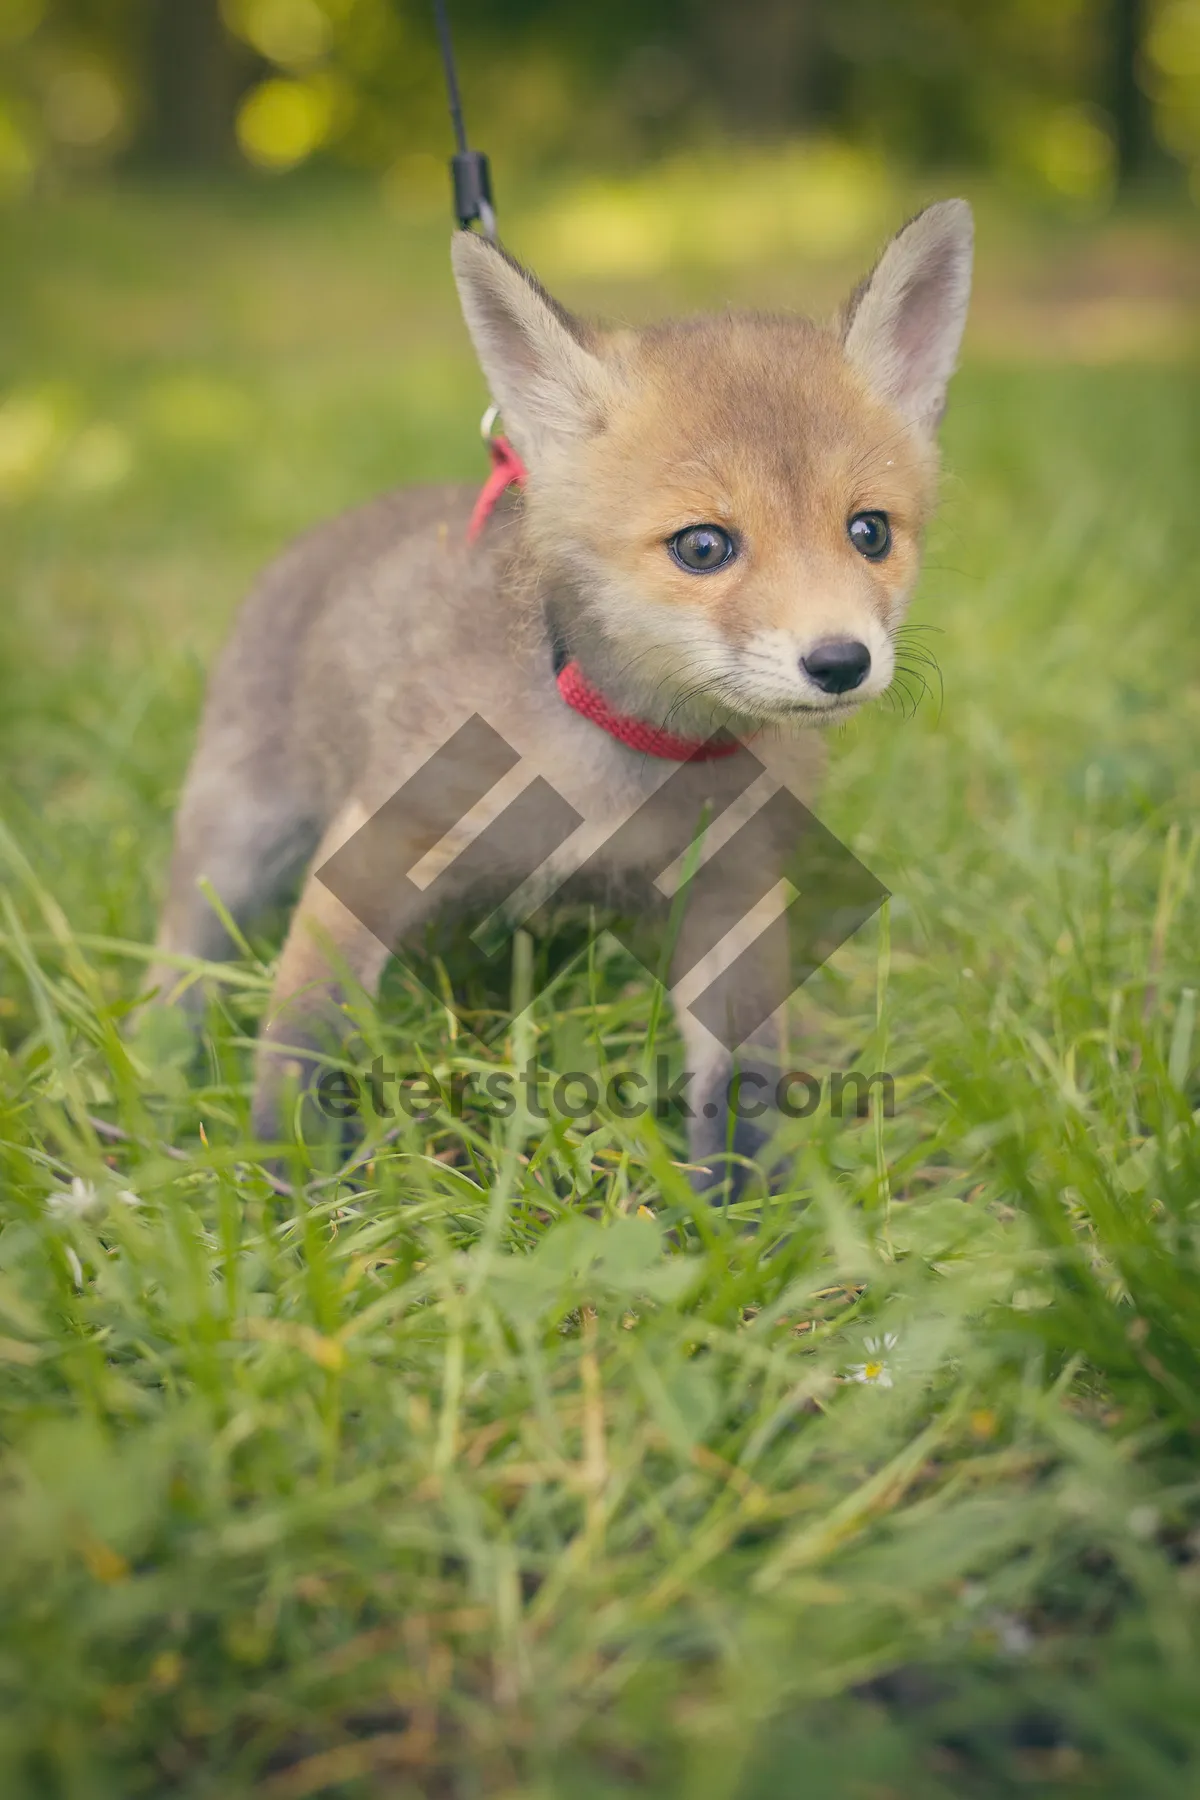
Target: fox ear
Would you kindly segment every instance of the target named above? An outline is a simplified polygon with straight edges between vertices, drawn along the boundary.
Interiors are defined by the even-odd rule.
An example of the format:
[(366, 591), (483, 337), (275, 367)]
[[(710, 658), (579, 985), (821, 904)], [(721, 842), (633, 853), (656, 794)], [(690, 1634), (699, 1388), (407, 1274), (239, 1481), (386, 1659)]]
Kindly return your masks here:
[(452, 262), (464, 315), (481, 367), (515, 446), (531, 467), (554, 444), (586, 434), (602, 416), (608, 372), (587, 346), (587, 329), (571, 317), (506, 253), (477, 234), (461, 230), (452, 240)]
[(945, 408), (946, 390), (956, 363), (966, 318), (971, 280), (973, 242), (972, 212), (965, 200), (953, 199), (930, 206), (900, 231), (848, 305), (842, 322), (845, 354), (879, 396), (894, 406), (904, 417), (931, 435), (935, 431)]

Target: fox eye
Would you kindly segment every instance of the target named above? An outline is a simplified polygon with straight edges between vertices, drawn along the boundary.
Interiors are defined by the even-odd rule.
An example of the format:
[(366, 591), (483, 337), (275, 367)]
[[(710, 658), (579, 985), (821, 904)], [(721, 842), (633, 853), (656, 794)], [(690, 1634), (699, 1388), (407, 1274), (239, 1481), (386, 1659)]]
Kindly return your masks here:
[(707, 573), (726, 565), (736, 553), (732, 537), (721, 528), (710, 524), (702, 524), (683, 529), (668, 541), (668, 547), (674, 560), (688, 572)]
[(864, 557), (874, 561), (882, 560), (889, 552), (892, 542), (891, 528), (887, 514), (879, 511), (865, 511), (851, 516), (847, 528), (851, 543)]

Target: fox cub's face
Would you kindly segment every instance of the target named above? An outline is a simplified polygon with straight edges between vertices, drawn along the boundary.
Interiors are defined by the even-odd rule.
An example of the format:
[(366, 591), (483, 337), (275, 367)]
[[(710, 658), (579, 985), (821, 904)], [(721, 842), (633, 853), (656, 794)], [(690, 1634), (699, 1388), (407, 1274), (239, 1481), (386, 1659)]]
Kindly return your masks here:
[(644, 704), (662, 716), (699, 703), (710, 718), (779, 722), (836, 720), (888, 687), (894, 672), (893, 638), (916, 579), (921, 531), (933, 497), (936, 432), (964, 326), (970, 279), (972, 227), (968, 205), (951, 200), (928, 209), (902, 231), (831, 329), (797, 318), (733, 313), (634, 331), (602, 332), (570, 318), (504, 254), (475, 235), (458, 234), (453, 257), (467, 322), (505, 425), (529, 469), (526, 542), (567, 628), (606, 645), (614, 668), (635, 671)]

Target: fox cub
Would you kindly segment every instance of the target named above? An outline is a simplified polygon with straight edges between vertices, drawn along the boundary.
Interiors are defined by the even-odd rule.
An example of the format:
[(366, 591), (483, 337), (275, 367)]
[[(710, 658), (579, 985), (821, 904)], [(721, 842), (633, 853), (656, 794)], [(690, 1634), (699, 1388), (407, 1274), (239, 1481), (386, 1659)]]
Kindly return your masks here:
[[(497, 850), (481, 886), (479, 857), (457, 888), (445, 833), (460, 775), (464, 811), (475, 796), (472, 770), (446, 767), (440, 805), (405, 819), (379, 873), (370, 929), (313, 873), (476, 714), (579, 813), (595, 844), (618, 843), (604, 880), (632, 902), (662, 861), (652, 830), (613, 835), (677, 766), (657, 742), (702, 742), (721, 730), (752, 744), (766, 780), (810, 799), (822, 769), (819, 731), (887, 690), (936, 482), (936, 434), (964, 328), (971, 276), (972, 218), (963, 200), (932, 205), (902, 229), (830, 327), (798, 317), (733, 312), (634, 329), (601, 329), (573, 318), (500, 248), (469, 232), (454, 236), (452, 262), (469, 333), (527, 479), (500, 499), (474, 543), (466, 540), (474, 490), (449, 486), (392, 493), (318, 528), (279, 556), (245, 605), (211, 682), (196, 751), (183, 793), (152, 983), (194, 1005), (198, 988), (180, 983), (181, 958), (224, 959), (233, 945), (199, 884), (206, 876), (236, 922), (248, 919), (306, 870), (257, 1050), (253, 1123), (262, 1139), (278, 1140), (324, 1052), (347, 1031), (347, 984), (374, 993), (389, 955), (390, 871), (410, 869), (438, 846), (452, 877), (429, 885), (430, 904), (483, 919), (528, 873)], [(772, 1124), (729, 1117), (733, 1054), (680, 1006), (693, 1109), (689, 1151), (702, 1187), (748, 1167)], [(605, 715), (566, 703), (555, 674), (566, 654)], [(698, 781), (738, 785), (740, 751), (689, 766)], [(738, 1056), (770, 1062), (776, 1026), (769, 1020)], [(605, 727), (607, 715), (643, 727), (649, 741)]]

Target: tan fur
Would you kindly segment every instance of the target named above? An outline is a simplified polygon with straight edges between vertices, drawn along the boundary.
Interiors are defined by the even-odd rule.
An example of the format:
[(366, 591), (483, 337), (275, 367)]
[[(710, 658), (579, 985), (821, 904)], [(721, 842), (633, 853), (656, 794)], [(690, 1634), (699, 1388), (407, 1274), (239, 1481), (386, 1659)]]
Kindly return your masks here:
[[(641, 607), (670, 608), (715, 639), (714, 679), (723, 685), (730, 720), (747, 727), (766, 719), (787, 719), (798, 705), (826, 704), (804, 690), (796, 665), (804, 650), (824, 636), (859, 636), (859, 627), (877, 621), (879, 650), (902, 617), (917, 573), (920, 533), (933, 499), (935, 456), (932, 441), (903, 430), (894, 413), (874, 399), (847, 363), (834, 336), (799, 320), (740, 317), (650, 335), (622, 371), (637, 397), (586, 450), (586, 488), (602, 502), (580, 522), (578, 537)], [(697, 580), (662, 554), (663, 540), (698, 519), (738, 532), (743, 551), (729, 567)], [(895, 545), (886, 561), (873, 566), (854, 550), (846, 533), (846, 518), (869, 507), (890, 513)], [(748, 655), (760, 633), (785, 632), (790, 646), (788, 681), (776, 691)], [(855, 707), (887, 686), (893, 670), (883, 653), (873, 684), (848, 704)], [(721, 718), (707, 694), (689, 710), (689, 722), (699, 728)], [(548, 563), (562, 534), (550, 528), (539, 545)], [(635, 709), (645, 698), (644, 675), (626, 696)], [(535, 533), (546, 513), (530, 508)]]
[[(215, 673), (182, 803), (160, 945), (166, 957), (227, 955), (231, 946), (196, 884), (207, 875), (237, 919), (248, 918), (318, 852), (316, 866), (474, 713), (480, 713), (588, 822), (558, 861), (567, 870), (629, 815), (675, 767), (631, 752), (564, 705), (553, 680), (549, 643), (556, 632), (614, 706), (680, 732), (750, 731), (774, 781), (811, 797), (821, 767), (820, 737), (802, 727), (844, 717), (892, 679), (892, 638), (912, 590), (937, 470), (933, 434), (962, 327), (970, 253), (969, 213), (956, 201), (922, 215), (895, 241), (840, 323), (825, 329), (798, 318), (730, 315), (607, 334), (572, 320), (516, 265), (478, 238), (460, 233), (452, 247), (465, 314), (507, 428), (530, 468), (526, 493), (504, 498), (477, 546), (464, 542), (473, 489), (420, 490), (388, 496), (314, 531), (273, 564), (245, 608)], [(387, 957), (385, 948), (310, 874), (284, 949), (258, 1061), (255, 1124), (264, 1137), (279, 1133), (281, 1096), (294, 1063), (306, 1077), (319, 1032), (339, 1022), (346, 978), (373, 992)], [(816, 690), (801, 659), (827, 638), (860, 639), (873, 659), (863, 687), (840, 698)], [(667, 554), (666, 539), (693, 523), (719, 524), (737, 536), (741, 554), (726, 568), (696, 577)], [(865, 508), (889, 513), (894, 545), (885, 562), (866, 562), (847, 537), (847, 519)], [(690, 1061), (718, 1082), (729, 1057), (685, 1015)], [(627, 892), (655, 875), (653, 843), (604, 878)], [(713, 1156), (724, 1145), (725, 1116), (693, 1132), (693, 1152)], [(405, 867), (429, 851), (439, 833), (411, 820)], [(153, 975), (164, 994), (177, 978), (169, 959)], [(497, 869), (497, 901), (515, 884)]]

